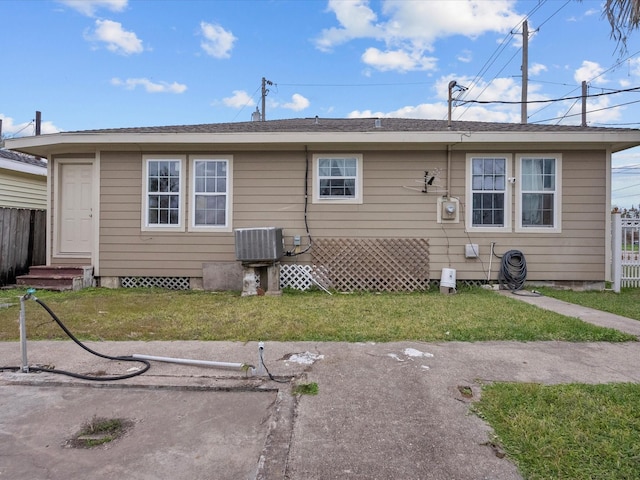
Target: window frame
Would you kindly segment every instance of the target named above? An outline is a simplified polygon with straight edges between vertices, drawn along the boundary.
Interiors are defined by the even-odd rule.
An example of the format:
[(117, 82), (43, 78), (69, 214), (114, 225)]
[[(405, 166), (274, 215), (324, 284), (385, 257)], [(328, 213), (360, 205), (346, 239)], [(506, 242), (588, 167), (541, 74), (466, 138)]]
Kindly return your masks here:
[[(184, 168), (186, 157), (185, 155), (163, 155), (143, 155), (142, 168), (142, 180), (144, 183), (142, 190), (142, 196), (141, 231), (168, 232), (179, 232), (185, 230), (185, 168)], [(149, 196), (151, 192), (149, 192), (149, 164), (153, 161), (173, 161), (178, 162), (179, 180), (178, 203), (178, 223), (174, 225), (154, 224), (149, 224)]]
[[(350, 153), (330, 153), (326, 154), (313, 154), (313, 166), (312, 171), (313, 179), (312, 183), (313, 187), (312, 203), (316, 204), (320, 203), (331, 204), (363, 204), (363, 155)], [(351, 198), (345, 197), (320, 197), (320, 179), (326, 177), (321, 177), (319, 173), (319, 164), (321, 159), (356, 159), (355, 195)]]
[[(465, 223), (466, 231), (472, 231), (477, 233), (512, 232), (512, 195), (511, 170), (513, 157), (511, 154), (499, 153), (468, 153), (466, 156), (466, 194)], [(486, 226), (488, 225), (476, 226), (473, 225), (473, 196), (474, 192), (473, 187), (473, 159), (505, 159), (505, 187), (503, 192), (504, 200), (504, 221), (502, 226)], [(493, 189), (492, 192), (500, 192)]]
[[(516, 154), (516, 176), (517, 180), (515, 198), (515, 212), (516, 218), (515, 231), (519, 233), (561, 233), (562, 229), (562, 203), (561, 199), (562, 193), (562, 154), (558, 153), (547, 153), (525, 154)], [(553, 191), (554, 197), (553, 201), (554, 215), (553, 226), (546, 227), (522, 225), (523, 194), (530, 191), (523, 191), (522, 168), (522, 161), (525, 159), (555, 159), (555, 187)], [(551, 191), (542, 189), (538, 192), (544, 192), (551, 193)]]
[[(233, 223), (232, 220), (232, 211), (233, 199), (232, 195), (233, 189), (233, 155), (194, 155), (189, 157), (190, 179), (189, 200), (190, 198), (190, 221), (189, 230), (200, 232), (231, 232)], [(226, 186), (225, 225), (196, 225), (196, 196), (201, 193), (196, 191), (196, 161), (222, 161), (226, 162)]]

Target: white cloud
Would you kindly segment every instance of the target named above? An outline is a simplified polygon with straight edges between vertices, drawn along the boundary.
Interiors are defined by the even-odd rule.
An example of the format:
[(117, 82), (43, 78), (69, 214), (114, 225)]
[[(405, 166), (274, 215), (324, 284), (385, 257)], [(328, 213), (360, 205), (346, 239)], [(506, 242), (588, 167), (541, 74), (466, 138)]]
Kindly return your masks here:
[[(520, 99), (521, 89), (519, 84), (512, 78), (498, 78), (489, 83), (476, 82), (470, 77), (449, 75), (440, 77), (435, 83), (434, 88), (435, 96), (438, 100), (431, 103), (425, 103), (414, 105), (408, 105), (392, 111), (354, 110), (347, 115), (351, 118), (380, 117), (391, 117), (437, 119), (446, 120), (448, 116), (448, 84), (454, 77), (459, 85), (469, 87), (465, 94), (456, 92), (454, 99), (470, 99), (492, 102), (498, 100), (516, 103), (510, 104), (495, 104), (467, 103), (455, 102), (452, 114), (452, 120), (519, 123), (521, 119)], [(539, 86), (529, 85), (529, 100), (535, 100), (546, 99), (539, 92)]]
[(309, 107), (310, 103), (308, 99), (301, 95), (296, 93), (292, 95), (292, 101), (281, 105), (282, 108), (289, 109), (295, 111), (300, 111), (305, 109)]
[[(625, 107), (611, 108), (611, 104), (610, 97), (605, 96), (593, 97), (587, 99), (586, 112), (587, 124), (601, 124), (614, 123), (620, 120)], [(561, 119), (558, 123), (575, 125), (580, 124), (582, 119), (582, 107), (581, 102), (577, 102), (574, 100), (563, 102), (556, 112), (556, 118)]]
[[(436, 119), (446, 120), (448, 113), (448, 106), (446, 102), (441, 103), (428, 103), (411, 106), (406, 106), (391, 112), (372, 112), (371, 110), (359, 111), (353, 111), (348, 114), (348, 118), (361, 118), (382, 117)], [(518, 122), (520, 118), (518, 114), (507, 111), (500, 111), (490, 110), (483, 106), (474, 106), (465, 110), (464, 121), (501, 122)], [(456, 120), (455, 109), (452, 120)]]
[(129, 90), (132, 90), (139, 86), (143, 87), (148, 93), (170, 93), (179, 94), (184, 93), (187, 89), (186, 85), (175, 82), (171, 83), (165, 82), (152, 82), (151, 80), (144, 78), (131, 78), (124, 80), (117, 78), (113, 78), (111, 81), (111, 85), (123, 87)]
[[(458, 35), (474, 38), (488, 32), (506, 33), (522, 20), (523, 16), (514, 12), (516, 0), (495, 0), (490, 2), (485, 0), (451, 1), (425, 1), (385, 0), (381, 3), (380, 21), (378, 14), (372, 9), (370, 0), (330, 0), (327, 10), (334, 13), (339, 26), (324, 29), (315, 41), (316, 47), (322, 51), (331, 51), (334, 47), (354, 39), (370, 39), (384, 43), (386, 47), (386, 58), (383, 57), (381, 49), (370, 47), (361, 58), (387, 70), (396, 68), (401, 71), (430, 69), (435, 65), (435, 59), (424, 56), (425, 52), (433, 51), (435, 41)], [(400, 52), (404, 53), (404, 59), (400, 57)]]
[(442, 116), (447, 114), (447, 105), (442, 103), (436, 103), (432, 104), (421, 104), (414, 106), (406, 106), (396, 110), (388, 112), (375, 112), (371, 110), (365, 110), (361, 111), (355, 110), (351, 112), (346, 116), (349, 118), (372, 118), (377, 117), (382, 118), (386, 117), (401, 118), (422, 118), (426, 119), (441, 118)]
[(223, 102), (226, 106), (239, 109), (246, 107), (252, 107), (256, 105), (253, 99), (248, 95), (246, 91), (240, 90), (234, 90), (232, 96), (230, 97), (223, 98)]
[(387, 0), (383, 5), (383, 12), (388, 15), (389, 20), (385, 25), (386, 36), (419, 43), (431, 48), (436, 40), (456, 35), (461, 35), (474, 38), (487, 32), (495, 32), (502, 33), (507, 32), (522, 20), (523, 15), (517, 14), (513, 9), (517, 3), (513, 0), (497, 0), (493, 1), (479, 0), (470, 0), (462, 2), (440, 1), (414, 2), (407, 2), (403, 0)]
[(528, 72), (530, 75), (535, 76), (547, 71), (548, 71), (548, 69), (545, 65), (537, 63), (535, 63), (529, 67)]
[[(0, 114), (0, 119), (2, 119), (2, 138), (9, 138), (27, 136), (35, 135), (35, 118), (27, 122), (15, 123), (14, 119), (3, 114)], [(48, 134), (61, 132), (61, 130), (50, 121), (41, 122), (41, 134)]]
[(320, 36), (316, 41), (317, 48), (323, 51), (330, 51), (336, 46), (356, 38), (377, 38), (383, 36), (383, 30), (373, 23), (377, 21), (377, 16), (369, 6), (369, 0), (330, 0), (327, 9), (335, 14), (337, 19), (341, 26), (339, 28), (335, 27), (323, 30)]
[(58, 0), (59, 2), (72, 8), (82, 14), (91, 17), (95, 17), (96, 11), (102, 8), (115, 12), (122, 12), (127, 6), (129, 0)]
[(428, 57), (422, 56), (420, 52), (416, 52), (412, 53), (404, 50), (396, 50), (383, 52), (376, 48), (372, 47), (366, 50), (362, 57), (363, 62), (368, 65), (381, 71), (386, 71), (393, 70), (401, 72), (420, 70), (434, 70), (436, 67), (436, 59), (432, 57)]
[(608, 80), (604, 77), (603, 73), (605, 70), (598, 63), (586, 60), (583, 62), (581, 67), (574, 72), (574, 81), (579, 82), (585, 81), (590, 83), (599, 84), (607, 83)]
[(218, 25), (205, 22), (201, 22), (200, 27), (202, 36), (205, 38), (201, 43), (202, 49), (209, 55), (215, 58), (229, 58), (232, 49), (237, 38), (229, 31)]
[(106, 43), (106, 48), (115, 53), (126, 55), (137, 53), (141, 53), (143, 49), (142, 41), (137, 37), (135, 33), (124, 30), (121, 23), (109, 20), (101, 20), (97, 19), (95, 23), (96, 27), (94, 32), (86, 37), (90, 40)]
[(457, 58), (457, 60), (463, 63), (469, 63), (472, 61), (473, 57), (473, 52), (469, 50), (463, 50), (456, 58)]

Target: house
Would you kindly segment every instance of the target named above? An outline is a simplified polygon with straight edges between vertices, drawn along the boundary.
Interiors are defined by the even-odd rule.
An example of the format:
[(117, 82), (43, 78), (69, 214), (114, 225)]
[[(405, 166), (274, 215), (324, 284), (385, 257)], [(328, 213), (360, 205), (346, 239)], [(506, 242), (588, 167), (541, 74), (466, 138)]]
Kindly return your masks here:
[(45, 262), (45, 225), (47, 202), (47, 163), (40, 158), (0, 148), (0, 286), (15, 282), (16, 276), (26, 272), (33, 265), (39, 265)]
[(47, 209), (47, 163), (40, 158), (0, 148), (0, 208)]
[(318, 117), (250, 122), (92, 130), (18, 138), (6, 142), (11, 149), (48, 158), (50, 209), (47, 264), (91, 265), (101, 286), (153, 284), (175, 288), (242, 289), (243, 267), (236, 257), (235, 232), (267, 226), (282, 234), (284, 255), (280, 260), (282, 269), (339, 289), (416, 290), (438, 281), (445, 270), (460, 281), (479, 283), (497, 279), (501, 254), (514, 249), (525, 255), (528, 281), (601, 285), (610, 278), (610, 234), (611, 154), (640, 145), (640, 130), (554, 125), (453, 122), (396, 118), (332, 119)]

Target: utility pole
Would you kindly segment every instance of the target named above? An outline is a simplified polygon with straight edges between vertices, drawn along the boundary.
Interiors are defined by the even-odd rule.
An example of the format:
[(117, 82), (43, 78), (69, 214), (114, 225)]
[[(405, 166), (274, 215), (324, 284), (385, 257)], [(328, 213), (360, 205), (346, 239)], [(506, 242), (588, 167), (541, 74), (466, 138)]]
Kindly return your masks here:
[(453, 80), (449, 82), (448, 87), (448, 122), (447, 126), (450, 131), (452, 124), (452, 100), (453, 102), (452, 96), (453, 90), (457, 85), (457, 81)]
[(262, 110), (261, 121), (265, 121), (266, 119), (265, 113), (266, 103), (266, 97), (269, 91), (267, 88), (267, 85), (272, 87), (273, 83), (269, 80), (268, 80), (264, 77), (262, 77), (262, 93), (261, 97), (262, 103)]
[(522, 58), (522, 76), (521, 99), (521, 124), (528, 124), (527, 111), (528, 82), (528, 39), (529, 37), (528, 24), (527, 20), (524, 20), (522, 33), (523, 37)]
[(582, 81), (582, 121), (581, 126), (586, 127), (587, 125), (587, 117), (586, 113), (587, 103), (587, 83), (586, 81)]
[(467, 87), (457, 84), (457, 81), (453, 80), (449, 82), (448, 87), (448, 129), (450, 130), (452, 126), (452, 114), (453, 94), (454, 88), (457, 91), (466, 91)]
[(36, 111), (35, 114), (35, 135), (38, 136), (41, 134), (41, 113), (40, 111)]

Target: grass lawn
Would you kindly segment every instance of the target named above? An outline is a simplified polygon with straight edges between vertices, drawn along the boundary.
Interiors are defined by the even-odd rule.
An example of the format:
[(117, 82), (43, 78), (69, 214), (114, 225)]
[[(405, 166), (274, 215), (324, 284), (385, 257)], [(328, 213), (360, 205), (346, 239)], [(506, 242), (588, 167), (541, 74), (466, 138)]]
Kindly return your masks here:
[(533, 384), (499, 383), (483, 387), (482, 398), (473, 407), (477, 414), (490, 423), (497, 437), (496, 441), (517, 464), (522, 475), (528, 480), (568, 479), (629, 480), (640, 478), (640, 408), (640, 385), (627, 383), (600, 385), (569, 384), (548, 386)]
[[(547, 340), (574, 341), (629, 341), (637, 338), (627, 334), (589, 324), (529, 305), (479, 288), (463, 289), (456, 295), (444, 295), (437, 292), (404, 294), (327, 294), (323, 292), (294, 293), (286, 292), (281, 296), (262, 296), (242, 297), (237, 293), (221, 293), (143, 289), (105, 289), (97, 288), (65, 293), (41, 291), (35, 292), (39, 299), (48, 305), (78, 338), (93, 340), (131, 340), (340, 341), (353, 342), (368, 341), (385, 342), (405, 340), (434, 341), (477, 341), (500, 340), (534, 341)], [(65, 335), (38, 304), (29, 300), (26, 305), (28, 339), (64, 339)], [(10, 290), (0, 292), (0, 304), (13, 303), (12, 307), (0, 309), (0, 341), (18, 340), (19, 297), (24, 291)]]
[(620, 293), (615, 293), (611, 291), (582, 291), (560, 290), (549, 288), (538, 288), (536, 289), (545, 295), (568, 302), (612, 313), (633, 319), (640, 320), (640, 288), (622, 288)]
[[(90, 289), (68, 293), (36, 292), (37, 297), (47, 304), (79, 339), (90, 340), (222, 340), (387, 342), (405, 340), (429, 341), (544, 340), (577, 341), (637, 341), (634, 336), (588, 324), (482, 289), (460, 289), (458, 295), (443, 295), (436, 292), (405, 294), (340, 294), (284, 292), (280, 297), (242, 297), (237, 293), (221, 293), (143, 289)], [(640, 479), (640, 385), (631, 384), (546, 386), (526, 384), (498, 383), (484, 387), (480, 400), (473, 409), (495, 429), (496, 441), (517, 464), (526, 479), (596, 479), (603, 480)], [(639, 319), (639, 291), (625, 291), (620, 295), (598, 292), (567, 292), (539, 289), (548, 295)], [(29, 340), (66, 338), (44, 309), (31, 300), (26, 305), (27, 332)], [(0, 310), (0, 341), (18, 340), (19, 297), (24, 290), (0, 291), (0, 304), (13, 304)], [(596, 303), (583, 303), (585, 297)]]

